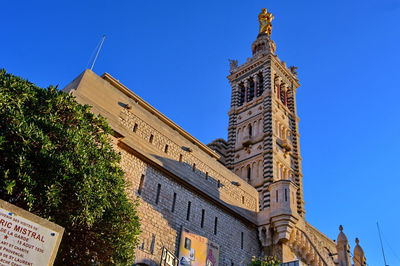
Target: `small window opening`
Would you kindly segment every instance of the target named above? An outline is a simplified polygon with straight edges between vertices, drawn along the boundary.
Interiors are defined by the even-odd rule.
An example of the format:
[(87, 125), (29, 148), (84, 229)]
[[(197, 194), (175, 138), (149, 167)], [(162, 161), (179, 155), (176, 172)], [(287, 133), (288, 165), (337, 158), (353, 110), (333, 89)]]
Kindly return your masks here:
[(252, 131), (252, 126), (250, 123), (248, 126), (248, 134), (251, 138), (253, 132)]
[(241, 232), (241, 249), (243, 249), (244, 245), (244, 234), (245, 233)]
[(132, 131), (135, 132), (137, 131), (138, 125), (136, 122), (133, 127)]
[(280, 91), (280, 99), (283, 104), (286, 105), (286, 92), (283, 86), (282, 88), (281, 86)]
[(214, 224), (214, 235), (217, 235), (218, 219), (218, 217), (215, 217)]
[(276, 190), (276, 202), (278, 202), (278, 190)]
[(141, 175), (139, 186), (138, 191), (137, 190), (138, 195), (141, 195), (143, 190), (144, 184), (145, 175)]
[(183, 158), (183, 155), (181, 153), (179, 156), (179, 162), (182, 162)]
[(190, 219), (191, 204), (191, 201), (188, 201), (187, 211), (187, 215), (186, 220), (189, 221)]
[(154, 136), (151, 134), (149, 140), (150, 143), (153, 143)]
[(245, 102), (245, 88), (242, 82), (239, 86), (239, 101), (238, 105), (240, 106), (244, 104), (243, 103)]
[(167, 143), (164, 148), (164, 152), (167, 153), (168, 153), (168, 149), (169, 147)]
[(221, 183), (219, 179), (217, 182), (217, 187), (220, 188), (221, 187)]
[(254, 81), (251, 77), (248, 83), (249, 84), (248, 93), (247, 98), (248, 96), (248, 102), (252, 101), (254, 97), (254, 93), (255, 87)]
[(177, 193), (175, 193), (173, 194), (173, 198), (171, 212), (174, 212), (175, 211), (175, 207), (176, 203)]
[(205, 179), (208, 180), (209, 175), (207, 171), (205, 174)]
[(258, 84), (257, 82), (258, 87), (257, 92), (257, 96), (259, 96), (263, 94), (264, 89), (264, 85), (263, 82), (264, 84), (262, 73), (259, 73), (258, 76)]
[(250, 181), (251, 179), (251, 168), (249, 165), (247, 168), (247, 180)]
[(196, 165), (197, 164), (193, 163), (192, 169), (193, 173), (196, 169)]
[(201, 228), (205, 227), (204, 226), (205, 211), (206, 210), (202, 209), (201, 220)]
[(243, 195), (242, 197), (242, 203), (243, 205), (245, 201), (245, 197)]
[(155, 234), (152, 234), (152, 238), (150, 246), (150, 253), (153, 254), (154, 254), (155, 246), (155, 239), (156, 241), (155, 237), (156, 238)]
[(287, 189), (285, 189), (285, 200), (287, 203)]
[(161, 189), (161, 184), (158, 184), (157, 189), (156, 197), (155, 204), (158, 204), (159, 202), (160, 195)]

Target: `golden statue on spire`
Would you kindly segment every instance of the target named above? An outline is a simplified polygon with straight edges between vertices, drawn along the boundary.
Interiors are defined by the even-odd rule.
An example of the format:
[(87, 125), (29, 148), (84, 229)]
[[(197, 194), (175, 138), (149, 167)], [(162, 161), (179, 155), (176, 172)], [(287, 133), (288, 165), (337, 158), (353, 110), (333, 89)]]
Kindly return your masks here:
[(268, 10), (266, 8), (262, 8), (261, 12), (258, 16), (259, 24), (259, 34), (264, 33), (270, 36), (272, 32), (272, 21), (274, 18), (273, 14), (266, 11)]

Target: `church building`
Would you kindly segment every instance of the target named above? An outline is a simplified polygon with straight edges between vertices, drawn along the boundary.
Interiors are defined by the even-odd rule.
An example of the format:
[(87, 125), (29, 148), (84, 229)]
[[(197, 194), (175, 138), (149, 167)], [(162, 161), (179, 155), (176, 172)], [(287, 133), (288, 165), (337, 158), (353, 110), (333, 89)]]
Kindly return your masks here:
[(357, 266), (366, 265), (366, 258), (357, 238), (354, 250), (350, 249), (349, 242), (341, 226), (336, 240), (332, 240), (306, 221), (303, 191), (303, 180), (299, 141), (296, 91), (300, 86), (295, 67), (289, 67), (276, 55), (276, 46), (271, 37), (273, 15), (263, 8), (259, 16), (259, 29), (257, 37), (251, 46), (252, 57), (240, 66), (237, 61), (231, 59), (228, 79), (232, 88), (229, 115), (228, 135), (227, 140), (219, 138), (206, 146), (137, 95), (108, 73), (99, 76), (90, 70), (85, 71), (63, 90), (74, 95), (79, 102), (93, 106), (92, 111), (105, 117), (114, 131), (112, 138), (116, 149), (122, 156), (121, 164), (129, 186), (127, 191), (132, 200), (139, 200), (138, 212), (141, 222), (140, 242), (136, 250), (136, 265), (219, 265), (223, 266), (248, 265), (254, 256), (276, 256), (285, 265), (321, 265)]

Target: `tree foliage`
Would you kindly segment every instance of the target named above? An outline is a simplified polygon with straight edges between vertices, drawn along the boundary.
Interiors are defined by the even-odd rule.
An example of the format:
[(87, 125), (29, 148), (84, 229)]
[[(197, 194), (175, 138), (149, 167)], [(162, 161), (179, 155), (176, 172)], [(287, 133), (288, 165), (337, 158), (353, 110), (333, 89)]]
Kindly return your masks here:
[(275, 257), (273, 256), (268, 256), (264, 257), (253, 257), (251, 262), (249, 266), (279, 266), (281, 262)]
[(110, 139), (111, 130), (104, 118), (90, 113), (90, 106), (78, 104), (73, 97), (52, 87), (42, 89), (25, 80), (0, 70), (0, 198), (30, 211), (35, 214), (63, 226), (65, 230), (57, 258), (56, 265), (90, 265), (94, 263), (127, 265), (132, 264), (139, 231), (139, 224), (134, 202), (130, 201), (125, 192), (126, 186), (120, 166), (120, 156), (113, 149)]

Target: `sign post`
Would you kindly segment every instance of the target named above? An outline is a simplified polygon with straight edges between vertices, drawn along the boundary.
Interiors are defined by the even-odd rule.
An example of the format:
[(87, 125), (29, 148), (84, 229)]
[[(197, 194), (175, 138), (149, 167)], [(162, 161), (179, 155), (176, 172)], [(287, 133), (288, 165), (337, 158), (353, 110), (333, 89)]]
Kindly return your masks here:
[(0, 200), (0, 265), (21, 265), (36, 266), (53, 265), (64, 230), (64, 228), (47, 220), (37, 216), (31, 213), (5, 201)]

